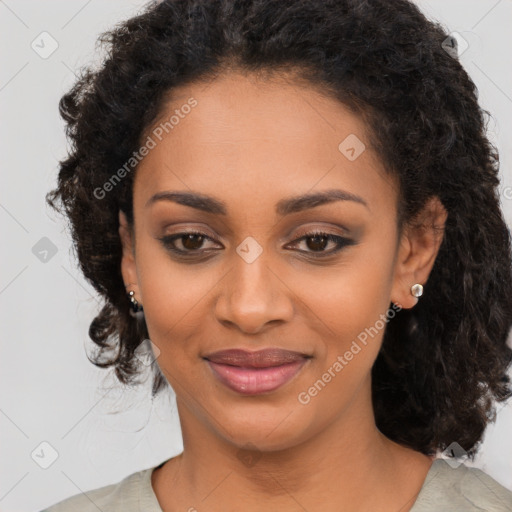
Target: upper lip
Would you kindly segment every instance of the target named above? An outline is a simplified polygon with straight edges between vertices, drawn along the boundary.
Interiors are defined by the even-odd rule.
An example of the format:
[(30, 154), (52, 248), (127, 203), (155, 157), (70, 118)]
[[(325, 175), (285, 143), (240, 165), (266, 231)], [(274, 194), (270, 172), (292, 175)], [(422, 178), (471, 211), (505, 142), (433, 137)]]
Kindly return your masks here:
[(270, 348), (257, 351), (249, 351), (241, 349), (233, 349), (218, 351), (204, 356), (204, 358), (212, 362), (217, 363), (243, 367), (252, 367), (257, 368), (272, 367), (295, 362), (302, 359), (312, 357), (303, 353), (276, 348)]

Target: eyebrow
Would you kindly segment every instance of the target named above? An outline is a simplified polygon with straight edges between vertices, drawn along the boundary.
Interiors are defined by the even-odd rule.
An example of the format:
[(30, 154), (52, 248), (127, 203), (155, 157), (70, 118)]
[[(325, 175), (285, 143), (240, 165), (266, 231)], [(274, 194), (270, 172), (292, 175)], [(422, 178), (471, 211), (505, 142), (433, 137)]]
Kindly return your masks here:
[[(278, 215), (282, 216), (303, 211), (312, 208), (337, 201), (352, 201), (363, 205), (369, 209), (367, 202), (359, 196), (339, 189), (331, 189), (320, 192), (309, 193), (280, 200), (276, 205), (275, 210)], [(227, 208), (224, 202), (213, 197), (197, 193), (187, 192), (161, 191), (155, 194), (146, 202), (145, 207), (146, 208), (158, 201), (169, 201), (194, 208), (209, 213), (217, 215), (227, 215)]]

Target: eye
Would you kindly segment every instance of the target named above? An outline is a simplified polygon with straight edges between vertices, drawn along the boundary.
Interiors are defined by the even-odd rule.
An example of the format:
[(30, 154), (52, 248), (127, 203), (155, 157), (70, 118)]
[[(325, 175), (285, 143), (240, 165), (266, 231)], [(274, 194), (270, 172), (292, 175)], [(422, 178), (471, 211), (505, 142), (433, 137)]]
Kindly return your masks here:
[(180, 255), (190, 255), (194, 253), (201, 253), (207, 251), (204, 247), (205, 242), (209, 241), (213, 242), (213, 239), (204, 233), (197, 231), (189, 231), (166, 236), (159, 238), (163, 245), (170, 251)]
[[(338, 252), (347, 246), (354, 245), (355, 241), (351, 239), (321, 231), (315, 231), (306, 233), (301, 237), (288, 245), (296, 246), (301, 242), (305, 242), (306, 250), (299, 250), (302, 252), (312, 254), (316, 253), (319, 257), (331, 255)], [(330, 250), (324, 250), (330, 245), (335, 247)]]
[[(211, 237), (200, 231), (188, 231), (166, 236), (159, 238), (165, 248), (177, 255), (186, 256), (194, 256), (220, 249), (218, 247), (203, 247), (207, 241), (217, 244)], [(298, 246), (301, 242), (305, 242), (306, 250), (299, 250), (300, 253), (313, 254), (318, 257), (327, 256), (336, 253), (347, 246), (354, 245), (356, 241), (337, 235), (321, 231), (312, 231), (305, 234), (287, 246)], [(334, 247), (329, 250), (325, 250), (330, 244)]]

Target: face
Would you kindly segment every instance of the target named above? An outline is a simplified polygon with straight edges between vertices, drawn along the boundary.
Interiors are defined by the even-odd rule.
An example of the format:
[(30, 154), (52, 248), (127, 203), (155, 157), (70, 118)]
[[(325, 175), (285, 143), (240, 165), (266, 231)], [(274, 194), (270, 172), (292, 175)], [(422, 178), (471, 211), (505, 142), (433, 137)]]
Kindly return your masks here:
[[(234, 74), (224, 75), (207, 86), (200, 83), (177, 89), (159, 120), (147, 132), (155, 144), (139, 165), (134, 180), (134, 233), (121, 228), (124, 245), (122, 266), (123, 278), (143, 306), (150, 339), (161, 350), (157, 362), (176, 393), (182, 425), (212, 432), (240, 447), (249, 441), (263, 450), (291, 447), (319, 433), (328, 425), (371, 407), (369, 396), (371, 368), (377, 356), (392, 301), (403, 307), (413, 307), (415, 300), (408, 291), (430, 259), (410, 258), (411, 244), (397, 232), (397, 187), (371, 148), (364, 123), (340, 103), (312, 89), (275, 81), (269, 82)], [(253, 351), (272, 347), (307, 354), (284, 383), (273, 389), (249, 394), (224, 384), (205, 357), (214, 352), (234, 348)], [(161, 121), (169, 120), (174, 113), (172, 128), (162, 129)], [(263, 383), (278, 378), (269, 372)], [(248, 376), (249, 388), (256, 380)], [(329, 199), (320, 197), (330, 191)]]

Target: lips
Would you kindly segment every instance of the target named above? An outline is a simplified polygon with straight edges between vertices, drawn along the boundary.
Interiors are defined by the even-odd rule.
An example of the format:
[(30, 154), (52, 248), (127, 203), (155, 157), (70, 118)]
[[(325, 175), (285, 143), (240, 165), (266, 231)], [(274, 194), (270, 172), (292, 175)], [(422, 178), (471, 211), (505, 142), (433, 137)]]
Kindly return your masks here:
[(311, 356), (297, 352), (280, 349), (268, 349), (252, 352), (239, 349), (231, 349), (210, 354), (204, 357), (216, 378), (223, 384), (232, 390), (244, 395), (254, 395), (274, 391), (292, 379), (302, 368)]
[(206, 360), (216, 363), (249, 368), (264, 368), (273, 367), (296, 362), (308, 357), (307, 354), (275, 348), (271, 349), (266, 349), (253, 352), (240, 349), (233, 349), (216, 352), (205, 356)]

